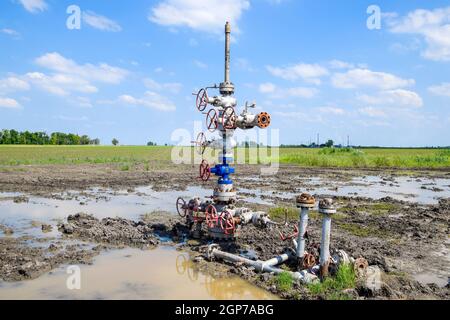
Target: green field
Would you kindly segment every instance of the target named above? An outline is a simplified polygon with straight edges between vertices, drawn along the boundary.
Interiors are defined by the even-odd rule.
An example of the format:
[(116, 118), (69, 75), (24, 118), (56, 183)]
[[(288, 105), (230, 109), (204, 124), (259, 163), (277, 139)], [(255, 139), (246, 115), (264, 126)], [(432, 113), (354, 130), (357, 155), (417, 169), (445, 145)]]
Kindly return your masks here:
[[(269, 152), (269, 156), (257, 157), (258, 149), (237, 149), (236, 154), (246, 154), (245, 163), (265, 163), (269, 161), (278, 161), (283, 164), (290, 164), (308, 167), (372, 168), (450, 168), (450, 149), (333, 149), (329, 148), (319, 149), (284, 148), (278, 149), (272, 148)], [(153, 168), (156, 163), (163, 166), (170, 165), (172, 147), (122, 146), (115, 147), (111, 146), (0, 146), (0, 166), (63, 164), (118, 164), (124, 166), (130, 166), (140, 164), (150, 164)], [(242, 163), (242, 157), (238, 157), (239, 163)], [(211, 155), (210, 160), (214, 161), (215, 157)]]

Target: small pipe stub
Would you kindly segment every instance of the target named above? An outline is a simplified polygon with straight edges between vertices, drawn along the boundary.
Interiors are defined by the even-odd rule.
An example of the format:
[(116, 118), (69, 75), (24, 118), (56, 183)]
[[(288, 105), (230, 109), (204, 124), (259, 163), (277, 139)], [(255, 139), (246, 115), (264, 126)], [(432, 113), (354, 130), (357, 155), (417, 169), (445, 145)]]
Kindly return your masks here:
[(315, 198), (309, 194), (305, 193), (302, 194), (296, 197), (296, 204), (298, 208), (313, 208), (315, 205)]
[(333, 203), (333, 200), (329, 198), (326, 198), (319, 201), (319, 213), (321, 213), (327, 215), (331, 215), (336, 213), (336, 208)]

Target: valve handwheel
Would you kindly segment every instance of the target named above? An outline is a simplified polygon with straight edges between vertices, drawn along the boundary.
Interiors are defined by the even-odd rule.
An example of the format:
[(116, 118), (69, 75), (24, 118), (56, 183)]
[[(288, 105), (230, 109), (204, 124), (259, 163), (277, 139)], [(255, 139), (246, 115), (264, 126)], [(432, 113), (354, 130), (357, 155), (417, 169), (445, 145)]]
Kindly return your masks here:
[(234, 234), (235, 228), (235, 222), (234, 218), (230, 212), (228, 211), (224, 211), (220, 216), (219, 218), (220, 222), (220, 226), (226, 235)]
[(177, 211), (180, 217), (184, 218), (185, 217), (187, 212), (186, 203), (184, 199), (180, 197), (179, 197), (176, 202), (176, 205)]
[(215, 207), (213, 205), (209, 205), (206, 209), (206, 221), (207, 225), (209, 228), (213, 228), (216, 226), (218, 219), (217, 211)]
[(214, 132), (217, 129), (218, 125), (218, 118), (217, 111), (214, 109), (210, 109), (212, 110), (209, 110), (206, 116), (206, 124), (207, 128), (210, 132)]
[(297, 238), (299, 233), (299, 230), (297, 225), (295, 225), (294, 228), (294, 232), (286, 236), (280, 231), (279, 230), (280, 238), (283, 241), (290, 240), (294, 238)]
[(236, 116), (235, 111), (233, 107), (226, 107), (223, 113), (222, 118), (222, 125), (224, 129), (235, 129), (236, 125)]
[(203, 112), (206, 108), (208, 104), (208, 97), (206, 89), (200, 89), (198, 93), (197, 92), (196, 105), (197, 109), (201, 112)]
[(205, 182), (208, 181), (211, 175), (211, 172), (210, 167), (207, 161), (205, 160), (204, 159), (200, 165), (199, 172), (200, 176), (198, 177), (203, 181)]
[(203, 155), (205, 151), (206, 147), (206, 141), (207, 143), (206, 136), (203, 132), (200, 132), (197, 137), (195, 144), (196, 144), (197, 152), (201, 155)]

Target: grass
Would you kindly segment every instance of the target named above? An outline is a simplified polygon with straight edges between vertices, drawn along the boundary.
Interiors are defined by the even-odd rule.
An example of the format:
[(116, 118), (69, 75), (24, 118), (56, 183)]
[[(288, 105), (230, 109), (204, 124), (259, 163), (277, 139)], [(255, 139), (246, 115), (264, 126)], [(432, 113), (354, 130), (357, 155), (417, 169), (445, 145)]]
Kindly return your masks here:
[[(289, 148), (251, 149), (239, 148), (235, 150), (237, 163), (263, 164), (271, 161), (308, 167), (364, 168), (387, 168), (391, 167), (407, 169), (416, 168), (450, 168), (450, 149), (444, 149), (439, 150), (433, 149), (352, 149), (348, 148), (338, 149), (333, 148), (315, 149)], [(30, 165), (65, 164), (126, 164), (135, 165), (142, 164), (145, 170), (151, 169), (149, 163), (153, 166), (157, 163), (163, 166), (171, 166), (172, 147), (156, 146), (157, 147), (139, 146), (25, 146), (18, 145), (10, 146), (0, 145), (0, 165), (5, 166)], [(206, 157), (212, 162), (216, 162), (216, 154), (212, 153)], [(185, 148), (186, 152), (193, 151), (193, 148)]]
[(446, 168), (450, 167), (450, 151), (447, 149), (438, 150), (428, 149), (361, 149), (363, 150), (346, 148), (340, 149), (329, 148), (321, 149), (280, 149), (280, 153), (279, 157), (280, 163), (293, 164), (309, 167), (371, 168), (388, 168), (392, 167), (399, 168)]
[(278, 274), (275, 279), (275, 284), (276, 282), (277, 288), (281, 291), (288, 291), (292, 289), (294, 282), (294, 280), (291, 274), (287, 272), (283, 272), (279, 274)]
[(324, 299), (331, 300), (347, 300), (351, 299), (351, 296), (347, 294), (342, 292), (342, 290), (355, 288), (356, 284), (356, 276), (354, 272), (353, 266), (350, 264), (340, 265), (340, 266), (335, 276), (327, 278), (322, 282), (313, 283), (308, 285), (309, 291), (314, 295), (322, 296)]

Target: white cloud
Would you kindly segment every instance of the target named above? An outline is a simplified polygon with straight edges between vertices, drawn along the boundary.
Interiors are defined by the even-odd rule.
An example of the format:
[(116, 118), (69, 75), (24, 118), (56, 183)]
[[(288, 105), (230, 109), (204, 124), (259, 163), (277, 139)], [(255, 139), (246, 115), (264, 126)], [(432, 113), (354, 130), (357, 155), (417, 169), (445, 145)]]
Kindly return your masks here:
[(122, 30), (121, 26), (116, 22), (104, 16), (99, 15), (94, 12), (90, 11), (86, 11), (82, 13), (82, 18), (84, 22), (92, 27), (103, 31), (118, 32)]
[(146, 78), (145, 80), (144, 78), (144, 83), (147, 88), (154, 91), (161, 91), (166, 90), (172, 93), (176, 94), (180, 92), (183, 86), (181, 83), (160, 83), (150, 78)]
[(65, 96), (69, 95), (72, 91), (84, 93), (95, 93), (99, 91), (95, 86), (91, 85), (88, 81), (80, 77), (64, 74), (56, 74), (49, 76), (45, 74), (37, 72), (34, 72), (26, 74), (27, 79), (34, 84), (44, 90), (52, 94), (61, 96)]
[(301, 63), (285, 67), (274, 67), (270, 65), (266, 67), (269, 72), (274, 76), (287, 80), (293, 81), (295, 80), (302, 79), (307, 82), (315, 84), (320, 84), (321, 82), (320, 78), (324, 76), (328, 75), (328, 70), (325, 68), (317, 64), (308, 64)]
[(274, 93), (276, 89), (276, 86), (272, 83), (264, 83), (259, 85), (259, 91), (262, 93)]
[(175, 111), (176, 107), (174, 103), (169, 99), (156, 92), (151, 91), (147, 91), (142, 98), (136, 98), (130, 95), (121, 95), (118, 99), (120, 103), (131, 105), (144, 106), (149, 108), (158, 110), (163, 111)]
[(204, 63), (200, 61), (196, 60), (193, 61), (193, 62), (195, 66), (199, 68), (204, 69), (208, 67), (207, 64)]
[(89, 64), (79, 65), (75, 61), (66, 58), (56, 52), (48, 53), (36, 59), (36, 63), (41, 66), (56, 72), (74, 75), (93, 81), (116, 84), (120, 83), (127, 75), (128, 71), (121, 68), (111, 66), (102, 62), (98, 65)]
[(13, 76), (4, 79), (0, 79), (0, 92), (4, 92), (21, 91), (29, 90), (30, 86), (29, 86), (28, 82)]
[(312, 98), (317, 95), (319, 91), (316, 88), (300, 87), (280, 88), (272, 83), (268, 82), (269, 83), (264, 83), (259, 85), (259, 91), (264, 94), (269, 94), (271, 98), (275, 98), (279, 99), (292, 97), (307, 98)]
[(251, 6), (249, 0), (164, 0), (152, 8), (148, 18), (152, 22), (165, 26), (172, 27), (182, 27), (186, 26), (192, 29), (205, 32), (217, 34), (222, 34), (224, 30), (224, 25), (225, 21), (229, 21), (234, 29), (238, 32), (238, 27), (237, 23), (243, 12)]
[(92, 108), (93, 106), (91, 101), (90, 98), (86, 97), (78, 96), (78, 98), (77, 96), (73, 102), (72, 100), (73, 104), (74, 104), (80, 107), (85, 108)]
[(434, 86), (429, 87), (428, 89), (432, 94), (440, 96), (445, 96), (450, 97), (450, 83), (442, 83), (442, 84)]
[(418, 108), (423, 106), (423, 101), (421, 97), (415, 92), (402, 89), (397, 89), (393, 90), (382, 91), (377, 94), (379, 95), (361, 95), (357, 99), (366, 104), (373, 105), (378, 105), (394, 107), (403, 107)]
[(52, 73), (48, 74), (41, 72), (29, 72), (24, 77), (27, 81), (52, 94), (63, 96), (69, 95), (73, 92), (84, 93), (94, 93), (98, 92), (98, 88), (92, 83), (97, 82), (111, 84), (117, 84), (123, 81), (129, 72), (126, 70), (103, 63), (97, 65), (89, 64), (81, 65), (72, 60), (66, 58), (55, 52), (45, 54), (35, 60), (36, 64), (42, 67), (49, 69)]
[(328, 62), (330, 63), (329, 64), (330, 68), (335, 69), (350, 69), (354, 68), (354, 64), (346, 62), (339, 60), (332, 60)]
[(335, 107), (318, 107), (320, 108), (316, 108), (318, 112), (325, 114), (338, 115), (343, 115), (346, 113), (343, 109)]
[(276, 111), (274, 114), (275, 116), (287, 119), (287, 120), (294, 121), (308, 122), (315, 123), (323, 123), (324, 121), (323, 116), (317, 113), (313, 114), (306, 112), (299, 111), (287, 112)]
[(424, 58), (437, 61), (450, 61), (450, 7), (431, 10), (417, 9), (417, 10), (410, 12), (404, 17), (397, 19), (392, 19), (390, 22), (390, 31), (394, 33), (418, 35), (422, 37), (426, 43), (426, 47), (422, 54)]
[(17, 31), (12, 29), (6, 28), (2, 28), (4, 29), (0, 29), (0, 32), (14, 37), (19, 37), (20, 35), (21, 34)]
[(403, 79), (392, 74), (381, 72), (376, 72), (366, 69), (358, 69), (360, 68), (350, 70), (345, 73), (337, 73), (332, 76), (332, 83), (335, 88), (349, 89), (361, 87), (372, 87), (385, 90), (400, 88), (410, 86), (415, 84), (415, 79)]
[(74, 122), (82, 122), (90, 120), (85, 116), (77, 117), (76, 117), (60, 115), (56, 116), (53, 117), (53, 118), (58, 120)]
[(48, 7), (48, 6), (45, 0), (18, 0), (23, 6), (26, 10), (32, 13), (36, 13), (45, 11)]
[(10, 98), (0, 97), (0, 106), (1, 108), (16, 109), (21, 108), (21, 105), (14, 99)]
[(357, 111), (360, 113), (364, 115), (366, 115), (370, 117), (383, 117), (381, 118), (387, 117), (385, 111), (379, 108), (369, 107), (364, 107), (366, 108), (361, 108)]

